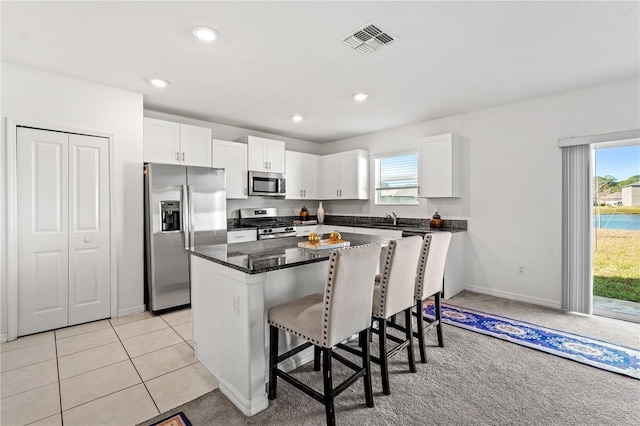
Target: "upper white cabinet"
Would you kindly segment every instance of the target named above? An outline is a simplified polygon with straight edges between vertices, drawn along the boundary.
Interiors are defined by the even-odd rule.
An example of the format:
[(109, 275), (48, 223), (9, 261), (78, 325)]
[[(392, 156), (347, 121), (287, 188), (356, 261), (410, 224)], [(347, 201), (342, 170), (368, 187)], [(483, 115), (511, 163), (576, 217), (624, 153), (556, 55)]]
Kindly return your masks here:
[(212, 149), (212, 167), (225, 169), (226, 185), (226, 195), (227, 199), (248, 199), (247, 149), (247, 145), (243, 143), (232, 142), (214, 139)]
[(318, 172), (319, 156), (312, 154), (303, 153), (290, 151), (286, 151), (286, 182), (287, 188), (286, 199), (318, 199), (319, 192), (318, 189)]
[(252, 171), (258, 171), (278, 173), (285, 173), (285, 142), (254, 136), (248, 136), (248, 169)]
[(423, 198), (460, 197), (460, 141), (458, 136), (454, 134), (444, 134), (425, 138), (420, 144), (420, 166), (419, 170), (420, 176), (419, 197)]
[(363, 150), (354, 150), (322, 156), (321, 159), (321, 199), (359, 199), (364, 200), (369, 199), (368, 158), (368, 152)]
[(143, 152), (143, 162), (151, 162), (200, 166), (209, 167), (211, 163), (211, 145), (212, 133), (211, 129), (144, 117)]

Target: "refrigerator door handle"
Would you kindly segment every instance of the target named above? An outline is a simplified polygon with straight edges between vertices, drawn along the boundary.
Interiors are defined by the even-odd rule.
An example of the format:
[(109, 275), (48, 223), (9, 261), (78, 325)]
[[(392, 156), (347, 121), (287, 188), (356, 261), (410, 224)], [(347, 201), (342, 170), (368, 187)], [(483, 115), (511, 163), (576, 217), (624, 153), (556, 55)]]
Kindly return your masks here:
[(193, 194), (191, 185), (186, 185), (187, 189), (188, 209), (188, 216), (189, 218), (188, 223), (188, 227), (189, 247), (195, 247), (194, 219), (193, 200)]
[(181, 192), (182, 198), (181, 202), (182, 206), (181, 212), (182, 220), (182, 229), (184, 237), (184, 246), (185, 250), (189, 248), (189, 243), (188, 239), (189, 235), (188, 230), (190, 225), (189, 222), (189, 200), (187, 195), (188, 193), (188, 185), (182, 185), (182, 190)]

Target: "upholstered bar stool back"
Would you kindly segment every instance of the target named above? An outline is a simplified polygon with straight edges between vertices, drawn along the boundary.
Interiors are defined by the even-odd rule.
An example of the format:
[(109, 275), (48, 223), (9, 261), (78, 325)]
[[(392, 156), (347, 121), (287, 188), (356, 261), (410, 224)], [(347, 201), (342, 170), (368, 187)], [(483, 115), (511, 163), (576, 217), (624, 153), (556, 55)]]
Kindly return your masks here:
[(323, 331), (322, 347), (332, 347), (354, 334), (369, 327), (371, 315), (371, 302), (373, 298), (373, 286), (375, 278), (375, 271), (381, 245), (376, 244), (348, 249), (336, 250), (330, 259), (329, 276), (325, 287)]
[[(372, 316), (378, 320), (378, 328), (376, 332), (379, 336), (379, 358), (371, 357), (374, 361), (380, 363), (383, 389), (383, 394), (390, 394), (388, 367), (388, 358), (407, 348), (410, 371), (416, 372), (413, 350), (413, 344), (411, 324), (411, 310), (416, 302), (414, 296), (415, 290), (416, 272), (420, 257), (423, 240), (419, 235), (390, 241), (380, 267), (380, 274), (376, 279), (373, 301)], [(405, 328), (397, 327), (404, 330), (406, 335), (405, 339), (401, 339), (395, 336), (387, 334), (387, 319), (403, 311), (405, 315)], [(389, 350), (387, 350), (387, 338), (399, 344)], [(391, 326), (395, 327), (395, 322), (390, 322)]]
[(416, 277), (416, 271), (420, 257), (423, 240), (419, 235), (390, 241), (381, 264), (379, 281), (374, 288), (374, 295), (373, 316), (379, 318), (387, 318), (409, 307), (413, 307), (415, 300), (414, 296)]
[[(440, 298), (443, 290), (444, 276), (447, 255), (452, 236), (451, 232), (437, 232), (425, 235), (423, 243), (422, 252), (417, 272), (415, 290), (417, 325), (417, 333), (421, 358), (421, 362), (426, 362), (426, 356), (424, 338), (424, 333), (434, 327), (437, 327), (438, 345), (443, 348), (443, 336), (442, 331)], [(432, 322), (426, 330), (424, 327), (423, 301), (434, 295), (435, 303), (435, 321)]]
[[(311, 295), (271, 308), (268, 314), (270, 330), (269, 383), (269, 399), (276, 399), (277, 378), (280, 377), (325, 405), (327, 424), (335, 424), (334, 397), (363, 376), (367, 407), (373, 407), (369, 359), (369, 330), (371, 318), (374, 281), (380, 250), (380, 244), (365, 245), (340, 249), (332, 252), (329, 259), (329, 271), (323, 294)], [(312, 345), (315, 345), (314, 358), (314, 368), (318, 371), (320, 362), (320, 349), (322, 349), (323, 376), (324, 392), (321, 393), (304, 384), (288, 373), (277, 368), (279, 363)], [(363, 344), (362, 362), (360, 366), (332, 351), (332, 347), (356, 333), (360, 333), (360, 340), (367, 343)], [(278, 356), (279, 328), (308, 341), (302, 345)], [(333, 358), (354, 370), (354, 374), (337, 387), (333, 388), (331, 364)]]

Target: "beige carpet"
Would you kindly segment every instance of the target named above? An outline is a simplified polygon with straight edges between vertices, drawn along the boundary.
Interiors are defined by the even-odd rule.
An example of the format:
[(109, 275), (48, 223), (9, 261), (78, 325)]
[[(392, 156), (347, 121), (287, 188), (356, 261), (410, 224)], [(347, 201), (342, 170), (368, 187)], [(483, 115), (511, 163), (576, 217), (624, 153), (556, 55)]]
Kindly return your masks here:
[[(405, 353), (393, 358), (391, 365), (391, 396), (382, 395), (378, 366), (373, 365), (375, 408), (365, 408), (362, 386), (358, 383), (336, 398), (336, 418), (339, 425), (576, 425), (640, 425), (640, 381), (484, 335), (445, 325), (445, 348), (435, 348), (435, 333), (428, 338), (428, 364), (418, 363), (418, 373), (408, 373)], [(464, 292), (449, 301), (453, 304), (640, 349), (640, 325), (601, 317), (567, 314), (560, 311), (468, 292)], [(277, 400), (271, 401), (268, 409), (252, 417), (244, 417), (217, 389), (172, 411), (183, 411), (193, 425), (315, 425), (324, 423), (324, 409), (322, 405), (280, 380)], [(321, 377), (308, 365), (298, 369), (299, 377), (321, 390)], [(147, 422), (166, 417), (171, 411)], [(340, 380), (336, 373), (334, 383)]]

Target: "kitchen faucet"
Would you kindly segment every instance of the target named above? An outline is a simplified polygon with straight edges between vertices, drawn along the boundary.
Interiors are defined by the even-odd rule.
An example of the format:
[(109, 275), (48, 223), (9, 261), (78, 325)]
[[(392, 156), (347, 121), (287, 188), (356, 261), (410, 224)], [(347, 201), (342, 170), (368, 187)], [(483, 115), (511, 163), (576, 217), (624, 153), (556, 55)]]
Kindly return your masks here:
[(391, 212), (391, 214), (387, 214), (385, 218), (392, 219), (393, 225), (396, 226), (397, 224), (397, 214), (395, 212)]

